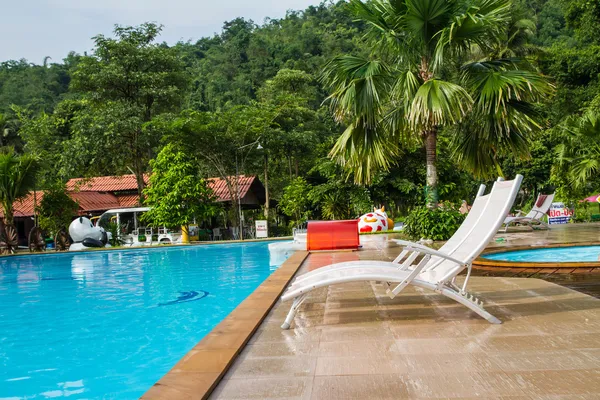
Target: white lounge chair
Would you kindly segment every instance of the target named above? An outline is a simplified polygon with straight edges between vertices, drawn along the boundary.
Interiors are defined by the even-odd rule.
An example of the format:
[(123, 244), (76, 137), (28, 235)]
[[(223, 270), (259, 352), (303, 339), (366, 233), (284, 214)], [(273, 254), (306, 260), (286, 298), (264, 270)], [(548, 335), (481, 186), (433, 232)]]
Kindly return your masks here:
[(522, 211), (518, 210), (518, 214), (516, 216), (506, 217), (503, 223), (504, 228), (502, 232), (506, 232), (510, 225), (519, 223), (529, 225), (533, 230), (535, 225), (548, 229), (548, 225), (542, 220), (543, 216), (548, 212), (554, 199), (555, 193), (547, 195), (539, 194), (533, 207), (527, 215), (523, 215)]
[[(478, 197), (474, 202), (469, 223), (461, 225), (458, 232), (439, 250), (435, 250), (409, 242), (402, 252), (394, 262), (374, 261), (356, 261), (334, 264), (305, 274), (296, 279), (281, 297), (283, 301), (293, 299), (293, 304), (281, 328), (288, 329), (299, 307), (306, 298), (308, 293), (315, 289), (331, 285), (357, 281), (384, 281), (389, 296), (393, 298), (409, 284), (436, 291), (464, 305), (492, 323), (502, 323), (498, 319), (484, 310), (482, 302), (465, 291), (471, 272), (471, 263), (484, 249), (503, 222), (504, 218), (514, 201), (522, 180), (522, 175), (517, 175), (514, 181), (496, 181), (490, 195)], [(465, 269), (469, 269), (462, 288), (457, 286), (456, 277)], [(416, 259), (421, 255), (422, 259), (415, 264)]]
[[(489, 195), (484, 196), (486, 185), (480, 185), (472, 207), (470, 211), (461, 225), (454, 234), (438, 251), (451, 255), (457, 248), (465, 237), (470, 233), (482, 214), (488, 201)], [(349, 262), (339, 263), (321, 267), (309, 273), (298, 276), (292, 284), (296, 284), (308, 279), (314, 279), (315, 276), (322, 275), (334, 269), (339, 269), (343, 266), (348, 267), (353, 267), (357, 265), (364, 265), (365, 262), (372, 262), (370, 261), (353, 261)], [(403, 246), (430, 248), (418, 243), (395, 239), (393, 241)], [(406, 256), (406, 252), (402, 252), (390, 263), (384, 265), (397, 268), (399, 264)], [(382, 263), (379, 261), (373, 261), (376, 263)]]

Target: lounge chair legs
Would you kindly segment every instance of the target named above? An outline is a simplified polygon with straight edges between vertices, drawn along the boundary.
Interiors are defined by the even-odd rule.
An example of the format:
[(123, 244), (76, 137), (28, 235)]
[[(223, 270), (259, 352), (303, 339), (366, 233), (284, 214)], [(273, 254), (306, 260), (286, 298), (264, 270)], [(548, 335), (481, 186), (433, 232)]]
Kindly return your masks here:
[(282, 324), (281, 328), (285, 330), (289, 329), (297, 311), (299, 307), (306, 298), (308, 294), (307, 293), (299, 296), (295, 298), (288, 314), (283, 324)]
[(467, 307), (491, 323), (498, 324), (502, 323), (499, 319), (492, 315), (483, 308), (483, 302), (477, 298), (467, 292), (459, 292), (451, 288), (446, 287), (441, 290), (440, 293), (446, 296)]

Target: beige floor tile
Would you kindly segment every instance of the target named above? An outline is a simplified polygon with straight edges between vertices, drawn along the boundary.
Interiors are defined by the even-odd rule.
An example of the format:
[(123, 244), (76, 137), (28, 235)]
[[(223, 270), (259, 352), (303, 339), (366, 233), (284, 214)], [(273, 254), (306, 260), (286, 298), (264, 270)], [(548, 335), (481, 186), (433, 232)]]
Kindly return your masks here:
[(408, 374), (406, 382), (411, 398), (450, 398), (473, 397), (485, 398), (497, 396), (523, 396), (527, 394), (523, 390), (529, 387), (525, 381), (520, 381), (518, 377), (499, 372), (489, 373), (485, 373), (469, 372), (471, 373), (435, 374), (422, 375), (418, 374)]
[(304, 356), (298, 355), (291, 357), (262, 357), (258, 358), (250, 357), (240, 358), (241, 362), (235, 363), (228, 373), (227, 379), (245, 379), (281, 377), (298, 377), (313, 376), (315, 371), (317, 357), (313, 356)]
[(393, 375), (369, 375), (347, 376), (318, 376), (314, 378), (312, 393), (312, 399), (319, 400), (331, 399), (356, 400), (384, 400), (386, 399), (395, 400), (408, 398), (407, 388), (402, 375), (398, 374)]
[(286, 377), (284, 378), (239, 379), (233, 380), (224, 380), (212, 394), (210, 399), (229, 400), (247, 400), (251, 399), (262, 400), (268, 400), (285, 399), (289, 400), (306, 399), (310, 399), (313, 378), (296, 378)]
[(561, 341), (564, 348), (575, 349), (600, 349), (600, 335), (597, 333), (584, 333), (582, 334), (564, 335), (560, 335), (556, 336), (557, 340)]
[(595, 362), (597, 366), (600, 366), (600, 349), (577, 349), (576, 351), (581, 354)]
[(529, 387), (525, 394), (539, 397), (543, 397), (547, 395), (567, 395), (590, 394), (597, 394), (600, 399), (600, 370), (564, 370), (560, 371), (545, 371), (519, 372), (518, 375), (521, 380), (528, 383)]
[(502, 336), (478, 337), (478, 341), (482, 349), (489, 354), (507, 352), (538, 351), (555, 351), (565, 349), (564, 342), (557, 337), (549, 335), (525, 335), (523, 336)]
[(242, 354), (246, 355), (248, 357), (285, 357), (301, 355), (317, 355), (319, 346), (319, 342), (303, 341), (288, 341), (286, 342), (260, 343), (249, 344), (245, 347)]
[(593, 369), (599, 366), (595, 361), (576, 351), (566, 351), (537, 352), (515, 352), (495, 354), (491, 354), (489, 358), (492, 361), (505, 371), (539, 371), (562, 370)]
[(499, 365), (485, 353), (457, 353), (453, 354), (407, 354), (402, 356), (409, 369), (409, 372), (419, 374), (430, 374), (434, 375), (441, 374), (462, 374), (466, 372), (497, 372), (502, 371), (501, 366)]
[(460, 325), (453, 323), (440, 323), (433, 327), (429, 324), (412, 324), (404, 322), (403, 323), (389, 324), (389, 328), (391, 332), (396, 339), (429, 338), (455, 338), (459, 336), (465, 336), (461, 330)]
[(395, 340), (366, 340), (358, 341), (359, 340), (351, 342), (321, 342), (319, 345), (319, 357), (353, 357), (357, 358), (366, 357), (371, 357), (375, 358), (386, 357), (393, 353), (399, 354), (398, 348)]
[(249, 342), (251, 344), (255, 343), (259, 341), (263, 343), (273, 342), (304, 341), (318, 342), (322, 331), (318, 328), (302, 328), (296, 327), (293, 329), (287, 330), (283, 330), (279, 327), (275, 326), (273, 328), (267, 329), (260, 328), (252, 337)]
[(387, 328), (387, 324), (384, 322), (365, 326), (323, 326), (320, 341), (325, 342), (334, 341), (339, 342), (348, 341), (381, 340), (393, 340), (394, 338), (391, 331)]
[(389, 357), (362, 357), (358, 358), (348, 357), (320, 357), (317, 359), (316, 376), (327, 375), (366, 375), (387, 374), (408, 373), (410, 370), (408, 362), (405, 357), (397, 356)]
[(477, 341), (470, 338), (459, 337), (459, 338), (422, 339), (397, 339), (396, 342), (397, 352), (404, 354), (459, 354), (479, 352), (483, 351), (481, 347)]

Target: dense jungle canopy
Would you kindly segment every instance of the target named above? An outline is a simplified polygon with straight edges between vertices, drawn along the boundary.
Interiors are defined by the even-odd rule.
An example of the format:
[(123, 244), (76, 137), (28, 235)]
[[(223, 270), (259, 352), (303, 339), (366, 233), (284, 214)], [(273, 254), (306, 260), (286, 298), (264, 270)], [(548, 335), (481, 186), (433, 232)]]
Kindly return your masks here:
[[(235, 154), (239, 152), (239, 173), (255, 174), (268, 183), (269, 196), (280, 212), (296, 222), (306, 218), (356, 218), (374, 204), (383, 204), (397, 217), (413, 206), (425, 204), (426, 180), (425, 148), (416, 141), (389, 142), (396, 150), (389, 163), (369, 170), (368, 179), (357, 179), (356, 170), (330, 152), (351, 121), (337, 113), (330, 95), (334, 89), (324, 73), (336, 57), (349, 55), (359, 58), (373, 57), (373, 48), (365, 36), (369, 34), (369, 23), (359, 19), (346, 2), (327, 2), (259, 23), (241, 17), (224, 23), (220, 35), (169, 45), (160, 41), (161, 25), (148, 22), (135, 27), (116, 27), (113, 36), (95, 36), (95, 49), (89, 54), (70, 53), (62, 60), (7, 60), (0, 63), (0, 145), (13, 147), (17, 153), (34, 153), (42, 162), (37, 185), (41, 188), (75, 177), (149, 172), (152, 161), (166, 144), (173, 143), (197, 163), (203, 177), (235, 175)], [(545, 76), (554, 89), (527, 111), (536, 114), (537, 127), (523, 136), (519, 151), (509, 146), (491, 145), (486, 157), (488, 168), (474, 168), (460, 156), (466, 150), (456, 138), (456, 126), (444, 126), (437, 134), (437, 164), (439, 200), (455, 202), (472, 199), (480, 183), (492, 181), (496, 175), (514, 176), (518, 172), (525, 176), (520, 203), (530, 202), (541, 191), (556, 189), (562, 201), (573, 201), (599, 191), (600, 152), (600, 4), (583, 0), (512, 0), (503, 43), (495, 43), (494, 57), (503, 60), (521, 60), (531, 70)], [(238, 148), (254, 142), (260, 142), (262, 149)]]

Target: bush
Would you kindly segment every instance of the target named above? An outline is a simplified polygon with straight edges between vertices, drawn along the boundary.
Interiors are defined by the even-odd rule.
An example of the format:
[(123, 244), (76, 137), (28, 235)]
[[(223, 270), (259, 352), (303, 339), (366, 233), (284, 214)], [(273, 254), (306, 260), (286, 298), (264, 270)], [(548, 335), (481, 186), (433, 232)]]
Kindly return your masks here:
[(52, 185), (46, 190), (36, 210), (39, 215), (39, 223), (41, 228), (53, 236), (61, 229), (67, 229), (73, 219), (73, 217), (77, 215), (78, 205), (69, 195), (64, 184), (59, 182)]
[(435, 209), (429, 209), (424, 206), (414, 208), (407, 217), (405, 221), (405, 229), (402, 231), (412, 239), (418, 239), (422, 238), (434, 240), (446, 240), (450, 238), (458, 228), (466, 216), (461, 214), (455, 206), (451, 204), (445, 204)]

